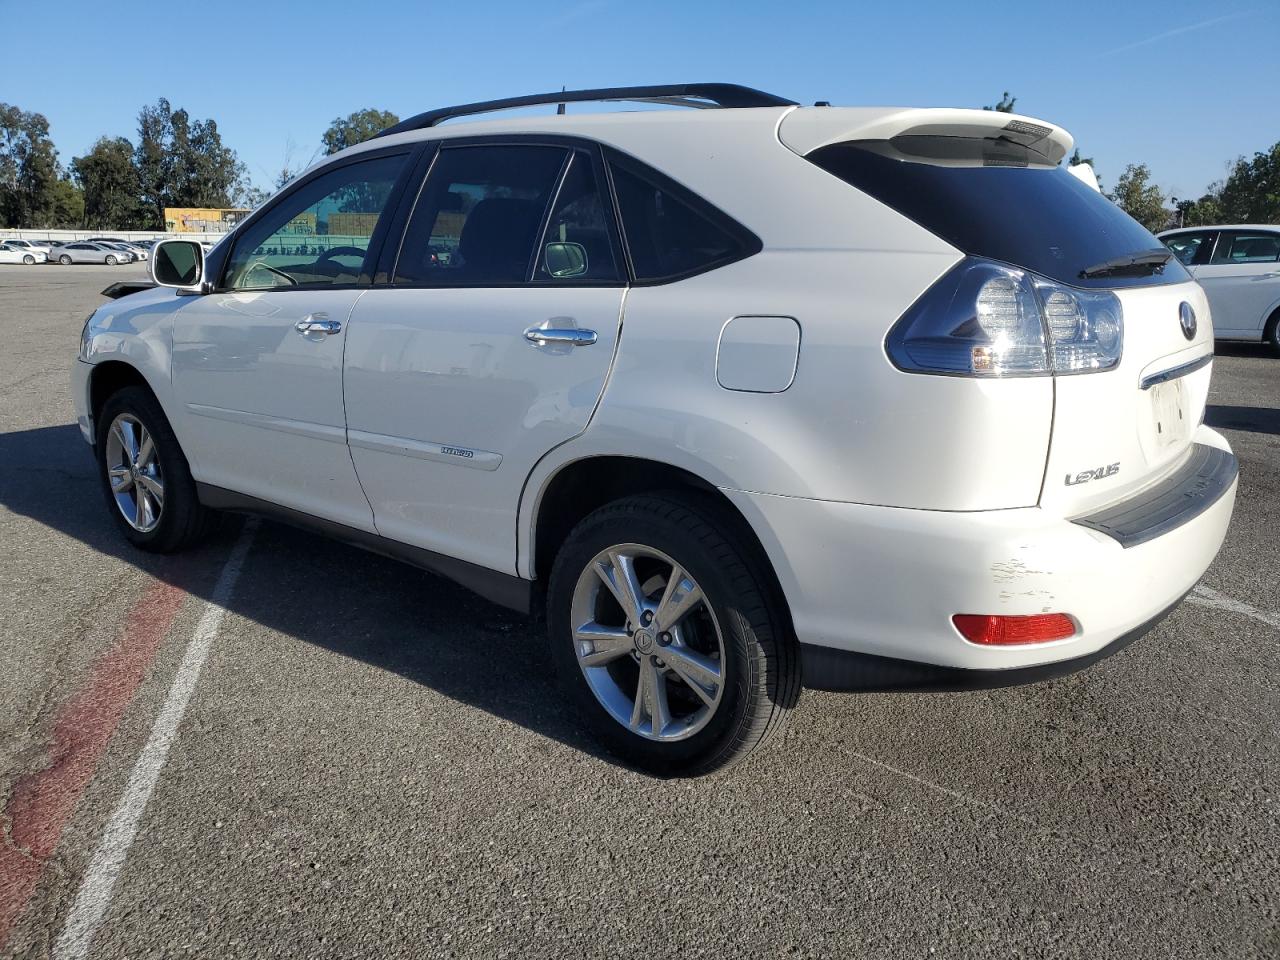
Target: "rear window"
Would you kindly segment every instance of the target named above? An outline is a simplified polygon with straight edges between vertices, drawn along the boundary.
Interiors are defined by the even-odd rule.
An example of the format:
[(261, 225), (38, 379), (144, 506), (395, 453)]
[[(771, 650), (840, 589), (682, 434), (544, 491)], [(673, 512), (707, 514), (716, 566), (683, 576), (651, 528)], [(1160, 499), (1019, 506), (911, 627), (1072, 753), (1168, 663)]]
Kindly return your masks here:
[[(806, 155), (811, 162), (899, 212), (966, 253), (1012, 264), (1064, 283), (1082, 287), (1122, 287), (1182, 282), (1190, 278), (1178, 259), (1171, 257), (1160, 272), (1144, 276), (1080, 277), (1083, 270), (1120, 257), (1161, 248), (1161, 242), (1111, 201), (1069, 174), (1063, 167), (974, 152), (956, 148), (970, 141), (959, 138), (909, 138), (936, 142), (933, 150), (913, 141), (908, 155), (895, 142), (865, 141), (828, 145)], [(934, 160), (903, 159), (906, 155)]]

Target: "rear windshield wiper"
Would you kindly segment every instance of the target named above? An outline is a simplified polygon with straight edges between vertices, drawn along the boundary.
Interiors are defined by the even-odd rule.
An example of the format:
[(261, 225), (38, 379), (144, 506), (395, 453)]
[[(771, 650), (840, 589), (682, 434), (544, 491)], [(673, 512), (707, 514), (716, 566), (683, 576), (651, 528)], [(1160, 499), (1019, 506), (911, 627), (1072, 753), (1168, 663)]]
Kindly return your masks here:
[(1079, 274), (1079, 278), (1088, 279), (1111, 276), (1144, 276), (1161, 272), (1173, 254), (1168, 248), (1161, 247), (1108, 260), (1081, 270)]

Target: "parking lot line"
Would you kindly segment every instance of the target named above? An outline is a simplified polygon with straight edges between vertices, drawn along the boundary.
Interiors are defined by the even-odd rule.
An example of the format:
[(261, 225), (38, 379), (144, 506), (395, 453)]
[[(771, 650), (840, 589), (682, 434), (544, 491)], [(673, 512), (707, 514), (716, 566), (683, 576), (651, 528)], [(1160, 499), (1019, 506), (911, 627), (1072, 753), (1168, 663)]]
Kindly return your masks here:
[(1198, 585), (1187, 598), (1190, 603), (1244, 615), (1272, 627), (1280, 629), (1280, 616), (1259, 609), (1249, 604), (1234, 599), (1203, 585)]
[(53, 956), (59, 960), (75, 960), (85, 957), (110, 903), (111, 894), (195, 687), (212, 644), (217, 635), (256, 529), (256, 523), (250, 520), (244, 527), (216, 583), (186, 650), (174, 680), (124, 792), (108, 822), (96, 853), (86, 872), (69, 916), (53, 951)]
[(96, 660), (85, 683), (60, 707), (54, 722), (48, 765), (18, 780), (4, 811), (9, 833), (0, 846), (0, 948), (4, 945), (14, 924), (22, 916), (48, 862), (124, 711), (133, 698), (188, 593), (172, 583), (152, 583), (126, 616), (119, 640)]

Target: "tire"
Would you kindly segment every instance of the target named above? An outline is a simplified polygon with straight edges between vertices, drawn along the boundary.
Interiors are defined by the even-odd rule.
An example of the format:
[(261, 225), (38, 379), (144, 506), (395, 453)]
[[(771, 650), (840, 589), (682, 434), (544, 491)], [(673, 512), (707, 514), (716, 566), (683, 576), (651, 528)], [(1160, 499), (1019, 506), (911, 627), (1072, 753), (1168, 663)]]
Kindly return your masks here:
[[(170, 553), (192, 546), (207, 536), (217, 524), (217, 514), (200, 504), (187, 461), (166, 417), (153, 395), (145, 387), (129, 386), (119, 390), (104, 403), (97, 420), (96, 452), (99, 477), (109, 511), (123, 534), (133, 545), (149, 552)], [(139, 426), (152, 440), (153, 456), (129, 477), (125, 477), (125, 490), (112, 489), (111, 471), (114, 466), (119, 476), (121, 451), (125, 446), (120, 439), (141, 439), (134, 425)], [(158, 508), (147, 518), (138, 493), (154, 507), (157, 498), (150, 491), (158, 485), (162, 491)], [(113, 441), (112, 430), (119, 419), (125, 428)], [(128, 513), (129, 499), (133, 500), (135, 517), (131, 519)], [(135, 466), (143, 460), (146, 452), (138, 450), (144, 456), (132, 458)]]
[[(552, 653), (563, 692), (586, 730), (622, 761), (660, 776), (696, 776), (731, 767), (782, 729), (799, 696), (801, 676), (798, 647), (779, 593), (732, 519), (713, 502), (678, 492), (623, 498), (594, 511), (574, 528), (557, 555), (548, 586), (547, 619)], [(636, 626), (596, 568), (599, 562), (614, 574), (629, 565), (644, 597), (640, 625)], [(680, 618), (677, 590), (669, 607), (664, 601), (674, 564), (680, 568), (687, 596), (701, 595)], [(720, 682), (708, 679), (699, 696), (690, 676), (711, 677), (710, 667)], [(588, 624), (599, 640), (584, 640), (577, 630)], [(662, 623), (664, 606), (674, 615), (671, 623)], [(657, 684), (650, 697), (645, 682)], [(658, 714), (670, 719), (659, 725)]]
[(35, 259), (33, 255), (28, 254), (23, 256), (23, 263), (26, 265), (35, 265)]
[(118, 262), (116, 257), (113, 255), (107, 255), (105, 258), (106, 265), (115, 266)]
[(1280, 308), (1271, 315), (1264, 338), (1269, 345), (1276, 356), (1280, 356)]
[(60, 264), (66, 266), (72, 264), (72, 259), (70, 255), (66, 254), (59, 255), (58, 261)]

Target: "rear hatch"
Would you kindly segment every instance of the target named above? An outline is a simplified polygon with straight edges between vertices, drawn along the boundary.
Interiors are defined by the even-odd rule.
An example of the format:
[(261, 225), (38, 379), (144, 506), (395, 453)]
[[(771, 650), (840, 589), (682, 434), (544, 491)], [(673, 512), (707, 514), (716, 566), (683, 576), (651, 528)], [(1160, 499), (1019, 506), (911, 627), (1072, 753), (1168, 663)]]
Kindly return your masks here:
[[(1114, 353), (1096, 369), (1066, 371), (1052, 362), (1039, 375), (1054, 377), (1054, 409), (1041, 506), (1072, 517), (1122, 499), (1162, 479), (1186, 459), (1207, 398), (1213, 337), (1208, 307), (1201, 289), (1155, 237), (1111, 202), (1059, 166), (1073, 145), (1069, 134), (1043, 121), (983, 111), (941, 110), (878, 111), (808, 108), (789, 113), (778, 131), (783, 142), (818, 166), (897, 211), (980, 262), (996, 262), (1087, 298), (1108, 293), (1118, 298), (1124, 334), (1117, 361)], [(1019, 437), (992, 437), (993, 444), (1014, 448)], [(1182, 323), (1188, 306), (1196, 323)], [(964, 370), (934, 370), (963, 377)]]

